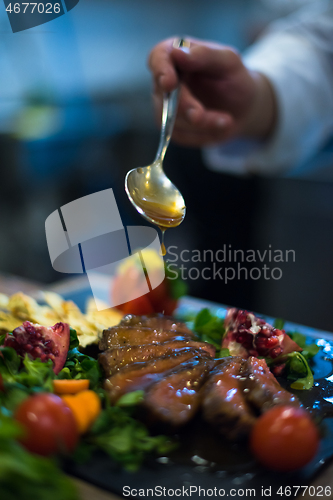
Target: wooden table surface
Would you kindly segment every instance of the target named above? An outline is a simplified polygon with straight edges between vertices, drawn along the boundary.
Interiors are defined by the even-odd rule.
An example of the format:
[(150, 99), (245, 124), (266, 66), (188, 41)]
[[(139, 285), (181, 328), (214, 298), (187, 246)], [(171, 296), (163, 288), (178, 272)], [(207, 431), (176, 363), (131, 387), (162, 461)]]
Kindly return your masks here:
[[(78, 283), (84, 282), (85, 278), (73, 278), (62, 280), (52, 285), (46, 285), (15, 276), (9, 275), (0, 275), (0, 293), (4, 293), (9, 295), (19, 291), (37, 297), (40, 290), (47, 290), (64, 293), (65, 290), (70, 290), (76, 287)], [(72, 478), (77, 487), (82, 500), (118, 500), (122, 497), (110, 493), (78, 479)], [(331, 496), (322, 496), (323, 499), (333, 499), (333, 462), (332, 462), (320, 472), (311, 484), (316, 487), (321, 486), (325, 488), (325, 486), (330, 486), (332, 490)], [(307, 491), (306, 494), (296, 496), (297, 500), (312, 500), (319, 497), (311, 495)], [(296, 498), (291, 496), (288, 498)]]

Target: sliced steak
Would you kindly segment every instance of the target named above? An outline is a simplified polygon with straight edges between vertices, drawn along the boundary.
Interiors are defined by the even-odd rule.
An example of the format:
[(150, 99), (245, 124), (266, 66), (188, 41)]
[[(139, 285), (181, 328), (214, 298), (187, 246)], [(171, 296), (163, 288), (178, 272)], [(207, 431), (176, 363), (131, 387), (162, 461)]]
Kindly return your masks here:
[[(123, 367), (114, 375), (106, 379), (104, 387), (109, 393), (110, 399), (112, 403), (116, 402), (123, 394), (137, 390), (144, 390), (153, 383), (162, 379), (169, 371), (173, 369), (181, 363), (188, 360), (193, 357), (200, 355), (199, 351), (192, 348), (187, 351), (154, 359), (144, 363), (136, 363)], [(203, 353), (202, 357), (206, 357)]]
[(139, 316), (133, 315), (128, 315), (124, 317), (121, 321), (119, 325), (124, 326), (129, 326), (146, 327), (154, 329), (163, 330), (168, 330), (175, 331), (178, 333), (192, 333), (185, 323), (178, 321), (174, 318), (169, 316), (165, 316), (162, 314), (158, 313), (156, 314)]
[(103, 350), (113, 347), (118, 347), (140, 345), (154, 343), (159, 343), (174, 340), (190, 340), (193, 338), (193, 334), (183, 332), (179, 334), (175, 331), (171, 330), (155, 330), (147, 327), (133, 326), (116, 326), (103, 331), (103, 338), (98, 347)]
[(247, 402), (261, 413), (274, 406), (283, 404), (290, 405), (295, 405), (299, 406), (300, 404), (296, 396), (283, 389), (269, 369), (264, 359), (260, 359), (253, 357), (249, 357), (246, 363), (242, 368), (240, 381), (244, 391)]
[(166, 422), (172, 426), (179, 426), (188, 422), (194, 415), (198, 409), (200, 402), (199, 390), (209, 374), (210, 369), (213, 367), (214, 360), (210, 358), (195, 357), (190, 360), (182, 363), (173, 371), (167, 375), (160, 381), (152, 385), (148, 390), (144, 400), (144, 404), (154, 418), (160, 421)]
[(158, 344), (149, 344), (125, 347), (111, 348), (99, 355), (99, 361), (102, 366), (107, 377), (113, 374), (122, 367), (135, 362), (145, 362), (153, 358), (170, 355), (174, 353), (183, 352), (192, 348), (205, 352), (213, 358), (215, 354), (215, 347), (205, 342), (198, 342), (191, 340), (173, 340), (175, 341), (165, 342)]
[(243, 389), (240, 384), (240, 373), (246, 361), (239, 357), (227, 357), (215, 367), (201, 391), (203, 416), (206, 421), (218, 428), (218, 430), (228, 438), (232, 440), (244, 437), (248, 434), (255, 422), (256, 418), (252, 410), (245, 399)]

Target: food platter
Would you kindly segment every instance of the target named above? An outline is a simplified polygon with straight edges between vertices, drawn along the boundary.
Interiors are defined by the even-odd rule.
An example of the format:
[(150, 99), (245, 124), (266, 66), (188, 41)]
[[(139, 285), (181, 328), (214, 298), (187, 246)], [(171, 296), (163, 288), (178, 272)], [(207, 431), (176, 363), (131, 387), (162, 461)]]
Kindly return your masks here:
[[(289, 323), (286, 326), (287, 331), (298, 331), (317, 343), (321, 349), (315, 358), (313, 367), (314, 371), (315, 386), (309, 391), (295, 391), (302, 403), (312, 414), (315, 419), (322, 422), (321, 427), (324, 436), (315, 459), (300, 471), (292, 473), (283, 473), (269, 472), (256, 463), (244, 445), (227, 443), (223, 437), (218, 436), (198, 417), (179, 434), (180, 447), (167, 457), (161, 457), (145, 463), (138, 472), (126, 472), (104, 455), (97, 452), (86, 464), (68, 462), (63, 465), (67, 472), (77, 477), (115, 494), (132, 497), (149, 495), (150, 497), (175, 496), (198, 498), (203, 497), (203, 489), (210, 497), (233, 496), (237, 498), (244, 496), (279, 498), (295, 497), (305, 492), (296, 487), (309, 485), (314, 478), (327, 464), (333, 455), (333, 363), (333, 342), (331, 334)], [(220, 305), (185, 297), (181, 302), (176, 315), (181, 318), (188, 317), (190, 313), (197, 312), (204, 307), (208, 307), (222, 317), (226, 312), (226, 308)], [(67, 299), (74, 300), (80, 307), (85, 301), (90, 291), (80, 289), (63, 296)], [(309, 490), (310, 496), (329, 496), (330, 490)]]

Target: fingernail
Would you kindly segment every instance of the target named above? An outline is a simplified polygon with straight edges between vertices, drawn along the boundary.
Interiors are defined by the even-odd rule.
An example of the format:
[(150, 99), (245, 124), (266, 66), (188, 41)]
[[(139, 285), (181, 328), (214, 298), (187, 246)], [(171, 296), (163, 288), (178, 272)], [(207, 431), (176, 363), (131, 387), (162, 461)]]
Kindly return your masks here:
[(219, 127), (224, 128), (227, 122), (228, 121), (224, 118), (222, 117), (218, 117), (220, 118), (217, 118), (216, 122), (216, 126)]
[(194, 108), (190, 108), (186, 110), (186, 115), (188, 120), (191, 122), (195, 120), (197, 114), (197, 110)]
[(162, 88), (164, 88), (164, 87), (163, 83), (165, 79), (165, 77), (166, 76), (162, 75), (160, 77), (159, 75), (158, 82), (158, 86)]
[(190, 54), (190, 47), (184, 46), (180, 47), (179, 46), (179, 50), (180, 50), (187, 54)]

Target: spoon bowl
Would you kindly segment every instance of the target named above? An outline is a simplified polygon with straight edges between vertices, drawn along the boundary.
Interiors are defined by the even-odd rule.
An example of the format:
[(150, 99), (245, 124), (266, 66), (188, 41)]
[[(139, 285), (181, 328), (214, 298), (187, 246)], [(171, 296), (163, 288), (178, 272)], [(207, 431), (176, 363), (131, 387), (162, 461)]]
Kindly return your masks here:
[[(181, 193), (165, 174), (163, 170), (163, 162), (166, 151), (169, 144), (173, 129), (177, 111), (179, 92), (179, 87), (170, 93), (164, 94), (163, 99), (162, 124), (160, 140), (158, 149), (155, 160), (152, 164), (144, 167), (139, 167), (128, 172), (125, 179), (125, 190), (131, 202), (138, 212), (148, 221), (159, 226), (163, 233), (168, 228), (178, 226), (183, 220), (185, 216), (186, 210), (184, 199)], [(173, 45), (177, 47), (183, 47), (186, 43), (182, 38)]]
[(186, 210), (184, 199), (180, 192), (165, 174), (163, 170), (163, 166), (161, 161), (157, 160), (151, 165), (134, 169), (127, 173), (125, 184), (125, 189), (130, 200), (138, 212), (148, 221), (165, 229), (178, 226), (183, 220), (185, 216)]

